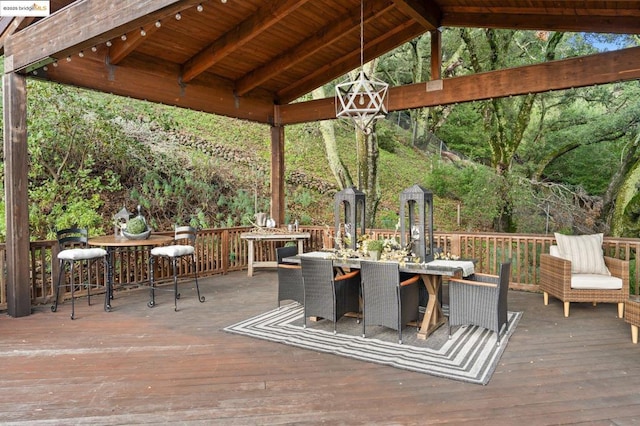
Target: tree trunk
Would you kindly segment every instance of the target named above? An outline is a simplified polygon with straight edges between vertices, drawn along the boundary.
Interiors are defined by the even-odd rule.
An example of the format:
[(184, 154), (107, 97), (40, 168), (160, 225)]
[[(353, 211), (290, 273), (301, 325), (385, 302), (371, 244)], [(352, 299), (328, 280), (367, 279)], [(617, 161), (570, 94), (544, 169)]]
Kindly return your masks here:
[[(353, 185), (353, 180), (348, 170), (339, 156), (337, 146), (333, 121), (329, 120), (320, 121), (320, 128), (324, 143), (328, 164), (333, 174), (340, 189), (344, 189)], [(312, 92), (313, 99), (321, 99), (325, 98), (325, 92), (323, 87), (320, 87)]]

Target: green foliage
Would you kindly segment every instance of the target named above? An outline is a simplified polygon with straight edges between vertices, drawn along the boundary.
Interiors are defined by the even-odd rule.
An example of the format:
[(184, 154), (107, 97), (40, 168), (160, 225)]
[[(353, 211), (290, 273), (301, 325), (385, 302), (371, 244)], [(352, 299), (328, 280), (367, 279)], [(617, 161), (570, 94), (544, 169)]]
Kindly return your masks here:
[(462, 203), (462, 221), (466, 229), (470, 231), (483, 231), (492, 229), (494, 220), (506, 202), (501, 196), (501, 188), (504, 179), (495, 174), (491, 169), (481, 166), (458, 167), (442, 162), (436, 162), (433, 166), (431, 174), (427, 177), (427, 184), (434, 194), (440, 197), (458, 200)]
[(142, 218), (138, 217), (134, 217), (127, 222), (126, 228), (126, 232), (130, 234), (140, 234), (147, 231), (147, 226), (145, 222)]
[[(48, 228), (41, 230), (47, 239), (55, 239), (55, 231), (77, 226), (81, 228), (86, 228), (90, 235), (100, 235), (104, 233), (103, 228), (104, 224), (103, 219), (97, 212), (98, 207), (100, 204), (99, 194), (97, 194), (87, 199), (81, 199), (72, 201), (66, 204), (54, 204), (45, 222)], [(32, 204), (30, 210), (29, 219), (32, 226), (41, 222), (40, 211)]]
[(396, 152), (396, 148), (398, 144), (396, 141), (396, 136), (393, 129), (390, 127), (389, 122), (385, 121), (381, 121), (376, 127), (376, 140), (378, 144), (379, 149), (387, 152), (392, 154)]

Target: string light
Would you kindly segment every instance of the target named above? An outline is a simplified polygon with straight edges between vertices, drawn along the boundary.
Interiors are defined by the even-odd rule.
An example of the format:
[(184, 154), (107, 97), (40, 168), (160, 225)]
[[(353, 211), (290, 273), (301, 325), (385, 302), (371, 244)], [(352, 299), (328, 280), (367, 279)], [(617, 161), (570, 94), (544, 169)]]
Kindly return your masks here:
[(177, 20), (181, 20), (181, 15), (180, 13), (176, 13), (175, 18)]
[(66, 59), (67, 62), (70, 62), (71, 61), (71, 57), (69, 55)]
[(80, 51), (78, 54), (78, 55), (80, 58), (84, 57), (84, 55), (83, 51)]
[(109, 39), (106, 43), (107, 48), (108, 47), (111, 47), (112, 45), (112, 43)]
[(54, 68), (57, 68), (58, 67), (58, 63), (59, 62), (55, 61), (53, 63)]
[(146, 31), (142, 28), (141, 27), (140, 34), (142, 37), (146, 36), (147, 32), (146, 34)]
[(159, 20), (155, 22), (155, 26), (156, 28), (160, 28), (161, 26), (161, 21)]
[(123, 41), (126, 41), (127, 39), (126, 33), (125, 35), (124, 33), (121, 37), (122, 42)]
[(92, 46), (91, 50), (93, 51), (91, 52), (95, 52), (93, 53), (97, 52), (97, 48), (96, 46)]
[(202, 12), (203, 11), (203, 7), (202, 4), (198, 4), (198, 6), (196, 8), (198, 12)]

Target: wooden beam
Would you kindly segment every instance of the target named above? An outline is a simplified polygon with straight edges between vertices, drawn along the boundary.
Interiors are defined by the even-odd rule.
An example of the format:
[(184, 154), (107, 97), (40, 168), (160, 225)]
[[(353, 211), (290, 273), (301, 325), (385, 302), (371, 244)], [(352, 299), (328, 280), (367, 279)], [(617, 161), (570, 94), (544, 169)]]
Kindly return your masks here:
[[(239, 79), (236, 83), (236, 92), (241, 96), (285, 70), (290, 68), (321, 51), (326, 47), (355, 31), (359, 31), (360, 15), (360, 7), (350, 11), (339, 21), (323, 28), (297, 46), (289, 50), (262, 67), (255, 70)], [(373, 19), (390, 10), (394, 7), (385, 0), (367, 2), (363, 15), (364, 20)]]
[(423, 26), (425, 30), (432, 30), (440, 27), (441, 11), (438, 5), (432, 0), (427, 1), (407, 0), (393, 0), (393, 1), (397, 8)]
[(305, 4), (308, 0), (278, 0), (268, 2), (253, 15), (216, 40), (216, 41), (205, 48), (184, 64), (182, 74), (182, 82), (187, 83), (191, 81), (219, 61), (240, 47), (257, 37), (297, 9)]
[(112, 45), (109, 49), (109, 63), (113, 65), (117, 65), (149, 37), (160, 28), (154, 22), (145, 25), (126, 34), (126, 40), (122, 40), (122, 38), (118, 38), (114, 40)]
[[(327, 82), (339, 77), (360, 66), (360, 48), (334, 61), (329, 62), (315, 71), (300, 79), (295, 83), (285, 88), (277, 93), (277, 97), (283, 105), (293, 101), (303, 95), (308, 93)], [(400, 25), (376, 39), (365, 42), (364, 51), (364, 63), (380, 56), (396, 47), (397, 45), (408, 41), (414, 38), (418, 34), (422, 27), (418, 24), (409, 20), (405, 25)]]
[(431, 46), (431, 71), (430, 80), (437, 80), (441, 79), (442, 65), (442, 34), (439, 29), (435, 29), (430, 32)]
[(122, 35), (162, 17), (197, 5), (202, 0), (111, 0), (107, 2), (87, 0), (78, 0), (67, 7), (7, 38), (5, 45), (5, 57), (13, 57), (12, 69), (5, 66), (5, 72), (21, 71), (32, 65), (53, 58), (62, 58), (82, 50), (87, 51), (93, 46)]
[(493, 28), (528, 30), (543, 30), (567, 32), (580, 32), (589, 31), (589, 27), (603, 33), (630, 34), (640, 34), (640, 19), (636, 16), (593, 16), (582, 14), (565, 14), (561, 15), (545, 14), (530, 14), (524, 13), (520, 14), (506, 13), (448, 13), (444, 12), (442, 18), (442, 27)]
[[(427, 91), (423, 82), (389, 89), (389, 111), (394, 111), (511, 96), (588, 86), (640, 79), (640, 46), (627, 49), (509, 69), (452, 78), (442, 80), (442, 90)], [(315, 121), (335, 118), (335, 107), (333, 97), (320, 100), (283, 105), (280, 110), (283, 125)]]
[[(284, 126), (271, 126), (271, 208), (270, 215), (276, 222), (277, 226), (283, 226), (285, 221), (285, 173), (284, 156), (285, 158), (284, 145), (285, 135), (284, 130)], [(277, 118), (279, 106), (275, 106), (275, 115)]]
[(20, 317), (30, 315), (31, 311), (30, 250), (28, 202), (28, 158), (26, 120), (26, 77), (13, 73), (3, 75), (4, 152), (5, 176), (6, 254), (7, 302), (9, 316)]
[(118, 95), (227, 116), (268, 124), (273, 122), (273, 103), (269, 94), (253, 91), (250, 96), (238, 97), (234, 95), (232, 83), (209, 75), (187, 85), (180, 85), (176, 78), (180, 66), (150, 57), (130, 57), (117, 66), (105, 64), (106, 48), (102, 47), (95, 53), (90, 51), (82, 58), (74, 58), (71, 62), (61, 61), (57, 67), (49, 66), (47, 71), (39, 70), (38, 77), (62, 83)]

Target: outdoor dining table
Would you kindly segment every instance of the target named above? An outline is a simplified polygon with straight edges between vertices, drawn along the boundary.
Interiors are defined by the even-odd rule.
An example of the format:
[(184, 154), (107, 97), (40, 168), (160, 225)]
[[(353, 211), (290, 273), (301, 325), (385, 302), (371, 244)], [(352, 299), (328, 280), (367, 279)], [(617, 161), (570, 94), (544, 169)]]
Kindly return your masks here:
[[(414, 263), (409, 261), (403, 262), (398, 261), (400, 272), (420, 275), (429, 295), (425, 311), (417, 337), (421, 339), (425, 339), (438, 328), (445, 323), (445, 317), (442, 311), (441, 302), (439, 298), (443, 277), (459, 275), (466, 276), (474, 274), (474, 262), (467, 260), (435, 260), (430, 262)], [(369, 260), (358, 258), (345, 258), (337, 257), (333, 252), (325, 252), (318, 251), (299, 254), (282, 260), (291, 263), (301, 263), (300, 258), (304, 256), (328, 259), (333, 259), (334, 266), (345, 269), (360, 269), (360, 260)], [(387, 263), (396, 261), (383, 261)]]
[(146, 239), (129, 239), (123, 236), (113, 234), (91, 238), (87, 241), (89, 245), (103, 247), (107, 250), (107, 291), (105, 297), (106, 301), (104, 310), (111, 311), (111, 306), (110, 302), (113, 298), (113, 271), (114, 253), (118, 250), (131, 247), (144, 247), (150, 249), (151, 247), (163, 245), (173, 241), (173, 236), (161, 235), (151, 235)]

